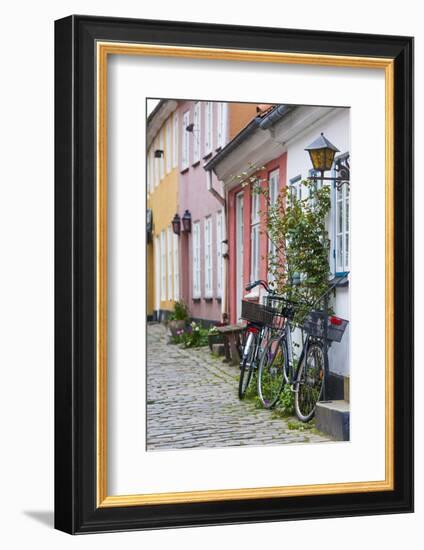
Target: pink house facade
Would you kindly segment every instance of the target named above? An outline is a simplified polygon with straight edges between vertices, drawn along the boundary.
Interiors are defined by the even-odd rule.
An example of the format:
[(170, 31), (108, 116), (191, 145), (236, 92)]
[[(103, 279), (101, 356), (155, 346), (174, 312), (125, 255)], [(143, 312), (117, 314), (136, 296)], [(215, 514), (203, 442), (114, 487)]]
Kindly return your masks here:
[[(224, 267), (224, 244), (227, 224), (223, 185), (213, 173), (204, 170), (205, 163), (224, 147), (234, 133), (240, 129), (255, 113), (256, 105), (248, 104), (244, 105), (221, 102), (191, 101), (179, 101), (177, 110), (179, 123), (179, 155), (178, 214), (181, 220), (180, 247), (180, 297), (188, 306), (191, 317), (195, 320), (211, 323), (221, 322), (224, 310), (223, 299), (225, 302), (226, 278)], [(183, 216), (189, 217), (191, 226), (189, 231), (183, 231)]]

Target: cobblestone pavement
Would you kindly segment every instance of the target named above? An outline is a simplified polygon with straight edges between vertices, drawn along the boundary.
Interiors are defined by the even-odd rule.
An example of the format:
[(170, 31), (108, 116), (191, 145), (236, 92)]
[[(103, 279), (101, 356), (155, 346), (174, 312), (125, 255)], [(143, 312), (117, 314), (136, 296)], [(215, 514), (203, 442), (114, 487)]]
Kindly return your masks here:
[(273, 417), (270, 411), (256, 408), (252, 402), (239, 400), (237, 395), (239, 368), (222, 363), (222, 358), (213, 357), (209, 352), (209, 348), (183, 349), (178, 346), (166, 343), (166, 330), (161, 324), (148, 324), (147, 346), (147, 450), (237, 446), (246, 445), (270, 445), (294, 443), (312, 443), (330, 440), (323, 434), (306, 432), (296, 429), (289, 429), (287, 420)]

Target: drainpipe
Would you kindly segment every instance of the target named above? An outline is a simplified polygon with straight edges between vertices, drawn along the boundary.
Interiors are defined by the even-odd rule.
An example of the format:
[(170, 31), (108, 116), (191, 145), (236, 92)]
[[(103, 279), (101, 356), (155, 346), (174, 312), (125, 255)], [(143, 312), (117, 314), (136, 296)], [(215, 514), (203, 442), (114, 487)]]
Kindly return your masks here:
[[(226, 200), (212, 185), (212, 170), (206, 170), (207, 181), (207, 189), (220, 203), (223, 207), (222, 212), (222, 231), (223, 241), (227, 241), (227, 231)], [(227, 282), (228, 260), (228, 254), (222, 256), (223, 260), (222, 279), (221, 313), (221, 322), (228, 320), (227, 301), (228, 292), (227, 291)], [(222, 253), (222, 247), (221, 249), (221, 255)]]

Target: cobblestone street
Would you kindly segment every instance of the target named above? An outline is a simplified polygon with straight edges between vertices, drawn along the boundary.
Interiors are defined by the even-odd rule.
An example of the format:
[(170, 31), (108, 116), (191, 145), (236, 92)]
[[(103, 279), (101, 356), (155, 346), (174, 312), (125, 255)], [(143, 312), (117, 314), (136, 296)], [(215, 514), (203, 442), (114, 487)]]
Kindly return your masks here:
[(295, 429), (289, 429), (287, 419), (275, 418), (270, 411), (255, 408), (254, 403), (244, 400), (240, 402), (237, 395), (239, 368), (222, 363), (222, 358), (212, 357), (208, 348), (182, 349), (177, 345), (166, 345), (166, 328), (159, 324), (148, 324), (147, 359), (147, 450), (258, 445), (274, 445), (294, 443), (312, 443), (330, 440), (323, 434)]

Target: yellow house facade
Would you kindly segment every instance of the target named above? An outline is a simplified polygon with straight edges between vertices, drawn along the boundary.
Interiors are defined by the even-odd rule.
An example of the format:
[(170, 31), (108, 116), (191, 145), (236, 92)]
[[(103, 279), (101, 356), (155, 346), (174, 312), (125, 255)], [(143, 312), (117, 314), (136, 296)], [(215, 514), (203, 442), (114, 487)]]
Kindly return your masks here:
[(178, 135), (179, 124), (176, 101), (166, 100), (160, 102), (148, 117), (147, 126), (147, 207), (148, 211), (147, 224), (147, 313), (148, 319), (162, 320), (168, 313), (174, 309), (174, 302), (179, 299), (180, 277), (180, 265), (178, 236), (172, 230), (172, 220), (178, 209)]

